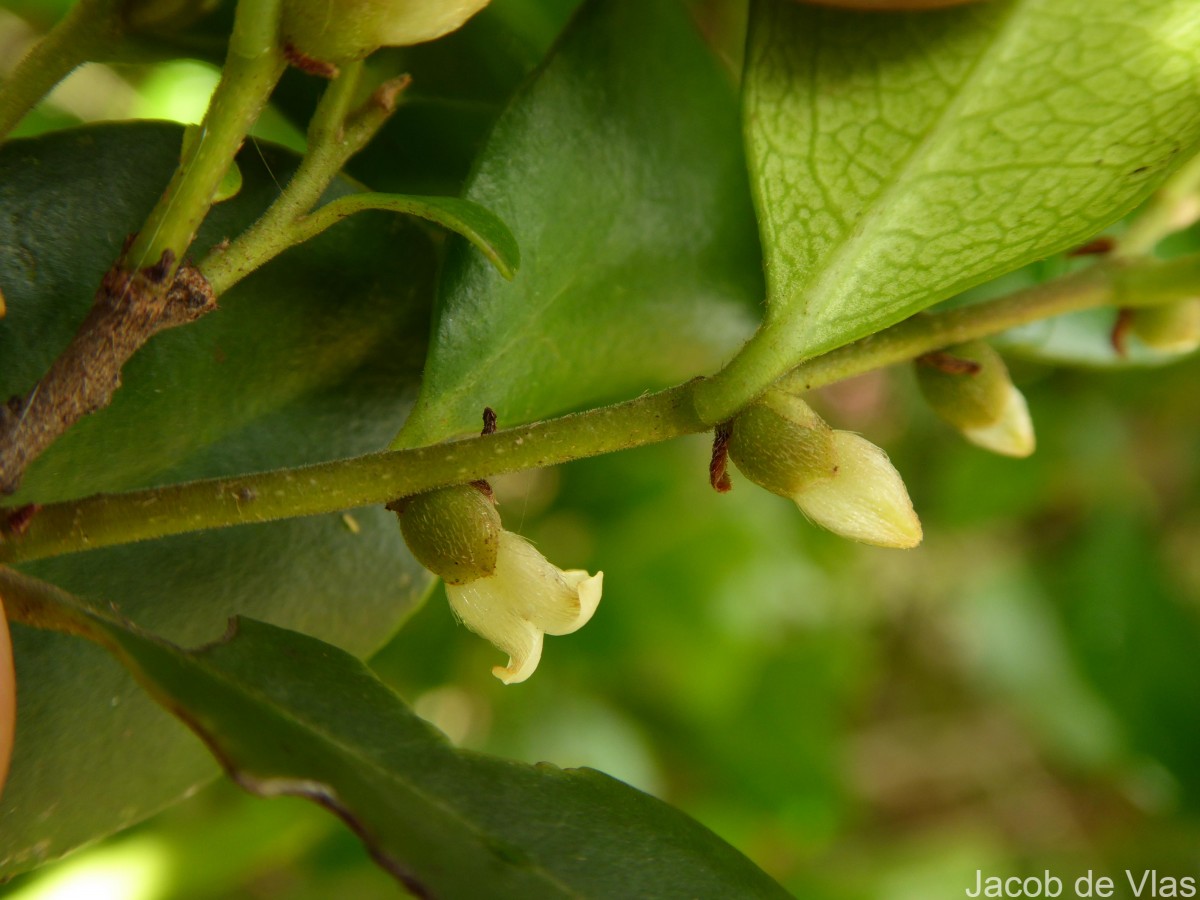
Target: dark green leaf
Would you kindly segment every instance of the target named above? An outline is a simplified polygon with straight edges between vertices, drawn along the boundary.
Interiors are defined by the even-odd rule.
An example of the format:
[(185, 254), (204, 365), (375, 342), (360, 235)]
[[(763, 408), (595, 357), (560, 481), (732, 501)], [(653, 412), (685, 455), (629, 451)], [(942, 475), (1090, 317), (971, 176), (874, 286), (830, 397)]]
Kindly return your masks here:
[[(192, 326), (160, 334), (131, 360), (112, 406), (81, 422), (32, 468), (19, 497), (25, 502), (311, 462), (376, 450), (387, 442), (410, 401), (423, 353), (433, 258), (423, 231), (388, 213), (368, 212), (289, 252), (221, 298), (221, 309)], [(364, 509), (348, 520), (331, 516), (190, 536), (41, 561), (28, 569), (90, 598), (118, 603), (122, 612), (180, 642), (198, 642), (238, 612), (309, 631), (360, 655), (376, 649), (423, 597), (429, 579), (404, 550), (393, 515)], [(11, 778), (0, 801), (0, 874), (18, 872), (144, 817), (214, 776), (215, 766), (182, 728), (150, 703), (125, 672), (104, 654), (64, 636), (16, 628), (14, 636), (20, 695), (20, 725)], [(8, 394), (27, 391), (70, 338), (103, 272), (153, 203), (177, 161), (182, 128), (131, 123), (87, 128), (9, 144), (0, 151), (0, 281), (8, 301), (8, 316), (0, 322), (0, 387)], [(235, 234), (264, 209), (296, 159), (266, 146), (242, 153), (243, 190), (215, 209), (200, 238), (202, 246)]]
[(433, 440), (474, 427), (484, 405), (493, 406), (507, 425), (601, 400), (624, 396), (703, 372), (718, 364), (747, 333), (761, 289), (759, 265), (738, 137), (733, 89), (680, 6), (670, 0), (606, 0), (585, 5), (552, 56), (501, 118), (469, 183), (465, 196), (492, 210), (513, 230), (522, 251), (522, 272), (510, 285), (460, 243), (450, 250), (440, 291), (440, 309), (419, 402), (404, 438), (411, 443)]
[[(377, 860), (419, 896), (463, 898), (645, 897), (787, 897), (776, 884), (708, 830), (664, 804), (596, 771), (525, 765), (453, 749), (442, 735), (415, 715), (357, 659), (319, 640), (245, 618), (234, 619), (224, 638), (190, 652), (74, 605), (62, 593), (41, 589), (43, 599), (111, 649), (158, 701), (188, 723), (242, 786), (265, 796), (291, 794), (308, 797), (340, 815), (364, 840)], [(24, 583), (9, 576), (0, 578), (0, 586), (19, 599), (30, 592)]]

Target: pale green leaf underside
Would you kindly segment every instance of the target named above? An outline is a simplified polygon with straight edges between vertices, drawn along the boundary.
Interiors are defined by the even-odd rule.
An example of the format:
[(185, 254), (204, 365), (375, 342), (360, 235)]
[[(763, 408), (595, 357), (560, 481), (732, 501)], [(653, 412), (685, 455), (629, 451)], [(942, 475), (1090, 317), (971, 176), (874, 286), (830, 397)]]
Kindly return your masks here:
[(1033, 323), (1007, 331), (994, 340), (1002, 351), (1027, 359), (1052, 365), (1110, 369), (1167, 365), (1182, 360), (1186, 354), (1168, 352), (1148, 347), (1133, 333), (1125, 338), (1123, 354), (1114, 348), (1112, 336), (1117, 316), (1111, 308), (1083, 311)]
[(1200, 137), (1200, 6), (1191, 0), (1009, 0), (921, 14), (867, 14), (821, 9), (786, 0), (759, 0), (753, 9), (745, 85), (744, 124), (768, 277), (768, 323), (753, 342), (758, 359), (740, 379), (744, 393), (810, 356), (887, 326), (967, 287), (1083, 240), (1133, 208)]

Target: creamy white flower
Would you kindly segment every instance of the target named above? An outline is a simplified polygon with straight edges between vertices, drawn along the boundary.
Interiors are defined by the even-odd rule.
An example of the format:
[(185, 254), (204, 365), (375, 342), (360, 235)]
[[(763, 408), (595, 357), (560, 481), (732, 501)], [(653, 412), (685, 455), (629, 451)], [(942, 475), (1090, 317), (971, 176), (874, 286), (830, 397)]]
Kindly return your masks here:
[(1004, 401), (998, 416), (991, 424), (980, 427), (964, 427), (961, 432), (968, 441), (999, 454), (1021, 458), (1031, 455), (1037, 446), (1033, 424), (1025, 397), (1011, 382), (1007, 387)]
[(814, 522), (844, 537), (878, 546), (897, 548), (912, 548), (922, 541), (922, 528), (902, 479), (883, 450), (860, 436), (851, 432), (835, 431), (833, 435), (833, 452), (836, 465), (830, 476), (813, 482), (791, 496), (799, 508)]
[(445, 585), (451, 608), (462, 623), (509, 655), (508, 666), (493, 668), (493, 674), (508, 685), (524, 681), (534, 672), (540, 660), (544, 634), (563, 635), (576, 631), (590, 620), (601, 599), (603, 572), (592, 575), (580, 570), (561, 570), (550, 563), (530, 544), (518, 535), (504, 530), (500, 536), (495, 571), (489, 576), (458, 585)]

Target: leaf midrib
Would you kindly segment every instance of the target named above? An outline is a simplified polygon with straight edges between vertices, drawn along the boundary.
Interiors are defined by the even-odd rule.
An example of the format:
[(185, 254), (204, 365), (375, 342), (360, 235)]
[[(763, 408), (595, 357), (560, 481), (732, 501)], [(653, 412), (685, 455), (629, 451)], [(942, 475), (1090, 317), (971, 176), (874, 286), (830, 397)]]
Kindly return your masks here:
[[(969, 73), (919, 141), (914, 146), (899, 167), (894, 170), (861, 217), (858, 225), (848, 231), (827, 258), (828, 262), (820, 271), (815, 280), (802, 289), (799, 295), (783, 306), (777, 316), (771, 316), (768, 306), (768, 325), (786, 328), (788, 323), (811, 315), (814, 319), (823, 319), (830, 300), (820, 303), (816, 302), (862, 257), (864, 245), (869, 251), (872, 240), (888, 220), (886, 214), (875, 211), (886, 210), (891, 200), (908, 186), (911, 176), (940, 144), (944, 128), (973, 96), (973, 88), (989, 70), (990, 63), (1019, 31), (1016, 25), (1029, 0), (1015, 0), (997, 27), (994, 38), (972, 65)], [(792, 338), (801, 346), (808, 329), (803, 329)]]
[[(297, 711), (283, 705), (254, 685), (249, 685), (191, 652), (163, 642), (152, 641), (169, 653), (178, 653), (192, 665), (234, 692), (241, 694), (258, 706), (263, 707), (311, 734), (328, 747), (355, 763), (360, 762), (385, 781), (411, 793), (476, 835), (484, 846), (501, 839), (468, 817), (449, 801), (436, 795), (429, 795), (416, 784), (389, 769), (374, 757), (365, 755), (357, 748), (318, 728)], [(568, 897), (586, 897), (561, 880), (541, 863), (537, 862), (523, 868), (560, 890)], [(126, 652), (122, 654), (156, 686), (172, 704), (180, 702), (176, 695), (150, 674), (140, 662)], [(325, 787), (341, 802), (341, 793), (324, 776), (312, 779)], [(226, 759), (236, 770), (252, 775), (249, 768), (234, 761), (233, 755), (226, 755)], [(205, 728), (213, 739), (211, 745), (226, 746), (220, 735)], [(455, 750), (447, 744), (440, 749), (457, 760)], [(387, 849), (374, 841), (366, 841), (391, 856)], [(259, 780), (268, 780), (275, 776), (254, 776)], [(198, 727), (203, 727), (196, 718), (188, 717)], [(354, 809), (347, 807), (348, 812), (357, 813)]]

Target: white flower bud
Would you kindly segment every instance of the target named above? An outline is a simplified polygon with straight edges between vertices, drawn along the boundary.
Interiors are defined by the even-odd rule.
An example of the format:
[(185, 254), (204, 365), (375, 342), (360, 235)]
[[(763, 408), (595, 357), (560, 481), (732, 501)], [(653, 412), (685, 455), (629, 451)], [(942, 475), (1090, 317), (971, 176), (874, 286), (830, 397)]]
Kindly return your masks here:
[(814, 522), (844, 537), (881, 547), (908, 548), (918, 546), (923, 536), (921, 525), (901, 477), (883, 450), (860, 436), (850, 432), (836, 431), (832, 434), (836, 469), (830, 477), (813, 483), (793, 497), (800, 509)]
[(999, 416), (992, 424), (978, 427), (964, 427), (961, 432), (967, 440), (980, 447), (1002, 455), (1021, 458), (1031, 455), (1036, 448), (1036, 437), (1025, 396), (1011, 383), (1006, 390), (1004, 402)]
[(739, 414), (733, 422), (729, 445), (729, 456), (746, 477), (774, 493), (791, 498), (812, 521), (844, 537), (884, 547), (913, 547), (922, 540), (921, 526), (899, 474), (881, 449), (855, 434), (832, 430), (806, 403), (794, 396), (773, 390)]
[(534, 672), (540, 660), (544, 634), (561, 635), (576, 631), (590, 620), (601, 599), (603, 572), (593, 576), (578, 570), (561, 570), (549, 563), (533, 546), (517, 535), (504, 531), (500, 536), (499, 551), (494, 572), (489, 576), (458, 585), (447, 585), (446, 590), (451, 607), (462, 623), (510, 656), (507, 667), (494, 667), (493, 674), (507, 684), (522, 682)]
[(487, 4), (488, 0), (285, 0), (282, 24), (283, 37), (293, 50), (310, 59), (334, 66), (362, 58), (382, 46), (405, 46), (432, 40), (457, 29)]
[(961, 432), (965, 438), (978, 446), (1003, 455), (1025, 458), (1035, 450), (1036, 442), (1033, 425), (1025, 398), (1013, 384), (1003, 360), (994, 347), (976, 340), (918, 360), (916, 364), (917, 381), (923, 395), (932, 408), (941, 418)]

